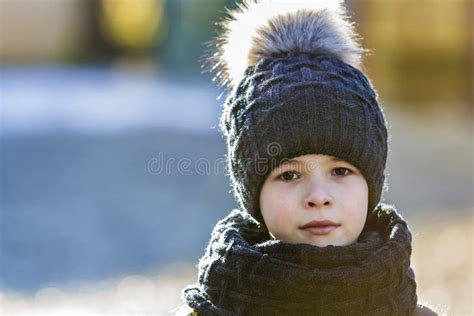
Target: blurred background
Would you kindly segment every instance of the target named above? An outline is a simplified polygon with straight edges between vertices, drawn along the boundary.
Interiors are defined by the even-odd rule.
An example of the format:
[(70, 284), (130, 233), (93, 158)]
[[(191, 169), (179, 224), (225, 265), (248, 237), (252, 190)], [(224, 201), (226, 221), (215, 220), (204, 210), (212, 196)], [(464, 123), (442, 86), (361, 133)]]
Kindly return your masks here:
[[(213, 225), (235, 207), (224, 162), (225, 140), (218, 130), (218, 122), (225, 91), (214, 86), (211, 74), (201, 71), (202, 57), (209, 48), (207, 44), (216, 34), (215, 25), (236, 2), (227, 0), (0, 0), (0, 313), (7, 315), (60, 315), (163, 314), (181, 303), (180, 292), (183, 287), (196, 281), (196, 265), (208, 241)], [(420, 301), (450, 315), (473, 315), (473, 95), (473, 3), (468, 0), (345, 0), (363, 38), (363, 45), (373, 51), (365, 60), (366, 70), (378, 91), (391, 133), (386, 202), (394, 204), (408, 221), (414, 235), (413, 260)]]

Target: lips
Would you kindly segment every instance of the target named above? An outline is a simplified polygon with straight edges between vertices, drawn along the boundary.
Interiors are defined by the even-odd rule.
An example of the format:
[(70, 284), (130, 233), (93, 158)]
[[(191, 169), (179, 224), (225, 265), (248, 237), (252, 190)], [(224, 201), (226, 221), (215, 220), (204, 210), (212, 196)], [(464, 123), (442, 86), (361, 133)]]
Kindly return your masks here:
[(327, 235), (341, 225), (329, 220), (322, 220), (320, 221), (312, 221), (300, 227), (299, 228), (308, 232), (314, 235)]

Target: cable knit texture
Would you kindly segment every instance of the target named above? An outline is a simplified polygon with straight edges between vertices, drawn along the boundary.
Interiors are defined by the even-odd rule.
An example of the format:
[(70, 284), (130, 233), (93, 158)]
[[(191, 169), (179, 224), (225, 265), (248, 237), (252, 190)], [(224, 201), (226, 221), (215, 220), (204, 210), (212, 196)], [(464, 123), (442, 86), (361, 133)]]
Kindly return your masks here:
[(236, 209), (216, 225), (205, 253), (198, 265), (199, 271), (197, 284), (184, 289), (182, 294), (186, 303), (200, 315), (412, 315), (417, 305), (416, 285), (413, 271), (410, 266), (411, 246), (411, 234), (406, 223), (392, 206), (379, 204), (367, 219), (366, 225), (357, 242), (351, 245), (319, 247), (306, 244), (290, 244), (277, 240), (271, 240), (267, 230), (257, 221), (247, 213)]

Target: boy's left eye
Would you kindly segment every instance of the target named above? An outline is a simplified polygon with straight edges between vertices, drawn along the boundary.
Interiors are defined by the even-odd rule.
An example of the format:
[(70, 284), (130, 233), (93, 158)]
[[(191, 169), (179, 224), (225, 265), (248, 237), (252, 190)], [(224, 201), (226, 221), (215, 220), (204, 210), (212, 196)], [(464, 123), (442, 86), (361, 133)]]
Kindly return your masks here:
[(351, 170), (343, 167), (339, 167), (334, 169), (333, 170), (333, 174), (337, 176), (343, 176), (347, 175), (351, 173)]
[(284, 172), (278, 176), (278, 179), (282, 180), (286, 182), (292, 181), (297, 179), (299, 175), (294, 171), (288, 171)]

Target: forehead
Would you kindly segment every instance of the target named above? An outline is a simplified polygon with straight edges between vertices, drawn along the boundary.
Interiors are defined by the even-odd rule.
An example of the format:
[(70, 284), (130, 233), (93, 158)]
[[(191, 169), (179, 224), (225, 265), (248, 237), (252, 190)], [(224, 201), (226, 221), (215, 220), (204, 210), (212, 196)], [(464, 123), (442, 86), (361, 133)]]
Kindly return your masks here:
[(334, 162), (345, 162), (345, 160), (333, 156), (323, 155), (307, 155), (303, 156), (286, 160), (287, 163), (294, 164), (304, 163), (310, 161), (317, 161), (321, 163)]
[(348, 164), (352, 166), (351, 164), (342, 159), (332, 156), (317, 154), (312, 154), (308, 155), (305, 155), (289, 159), (287, 159), (278, 166), (271, 171), (271, 174), (279, 172), (283, 169), (288, 167), (299, 168), (308, 168), (312, 169), (315, 167), (320, 166), (331, 165), (335, 163), (344, 163)]
[(308, 163), (312, 163), (323, 164), (337, 162), (347, 162), (344, 160), (333, 156), (323, 155), (305, 155), (303, 156), (297, 157), (290, 159), (285, 160), (282, 164), (281, 166), (288, 165), (298, 165)]

